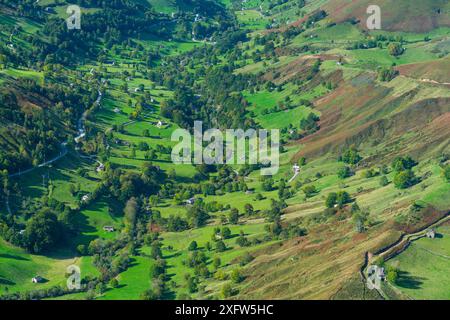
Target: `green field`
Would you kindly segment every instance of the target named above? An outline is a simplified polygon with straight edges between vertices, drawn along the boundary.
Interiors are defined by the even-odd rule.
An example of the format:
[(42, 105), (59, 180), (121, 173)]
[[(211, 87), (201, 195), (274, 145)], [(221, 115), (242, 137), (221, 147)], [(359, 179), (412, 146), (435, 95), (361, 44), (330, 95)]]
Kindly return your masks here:
[(435, 239), (423, 238), (412, 243), (408, 249), (388, 262), (389, 265), (394, 266), (399, 269), (399, 277), (395, 286), (409, 296), (415, 299), (429, 299), (446, 300), (450, 299), (450, 293), (448, 289), (450, 286), (450, 226), (443, 226), (436, 229), (437, 236)]
[(234, 12), (240, 24), (242, 24), (244, 28), (247, 28), (251, 30), (260, 30), (265, 29), (268, 23), (268, 20), (264, 17), (263, 17), (259, 11), (255, 10), (244, 10), (240, 11)]
[[(57, 285), (62, 285), (66, 283), (65, 276), (67, 267), (74, 264), (79, 264), (79, 259), (72, 256), (69, 252), (63, 251), (59, 251), (49, 256), (40, 256), (28, 254), (24, 250), (11, 246), (0, 239), (0, 294), (8, 293), (21, 292), (28, 290), (47, 288)], [(41, 276), (46, 280), (45, 283), (33, 284), (31, 279), (36, 276)]]

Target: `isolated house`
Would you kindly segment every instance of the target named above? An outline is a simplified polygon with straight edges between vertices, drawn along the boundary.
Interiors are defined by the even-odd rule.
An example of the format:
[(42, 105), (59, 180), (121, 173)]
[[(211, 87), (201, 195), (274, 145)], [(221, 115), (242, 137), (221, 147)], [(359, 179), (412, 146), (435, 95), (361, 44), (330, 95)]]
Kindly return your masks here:
[(185, 201), (185, 203), (189, 205), (193, 205), (195, 202), (195, 198), (191, 198)]
[(45, 280), (40, 276), (36, 276), (32, 278), (32, 283), (37, 283), (35, 284), (40, 283), (41, 283)]
[(426, 236), (427, 238), (434, 239), (436, 235), (436, 234), (434, 229), (431, 229), (427, 231)]
[(382, 267), (374, 266), (369, 267), (368, 276), (370, 278), (374, 276), (376, 279), (377, 280), (381, 281), (385, 281), (386, 279), (385, 269)]
[(83, 201), (81, 202), (87, 202), (89, 200), (90, 196), (87, 194), (88, 195), (84, 195), (81, 200)]
[(82, 140), (86, 135), (87, 134), (83, 133), (81, 134), (77, 137), (74, 139), (75, 143), (77, 143), (77, 144), (81, 142)]
[(296, 163), (293, 167), (293, 169), (294, 173), (298, 173), (300, 170), (300, 168)]
[(97, 172), (99, 173), (103, 171), (104, 171), (105, 167), (104, 164), (100, 164), (96, 169)]
[(104, 226), (103, 229), (104, 231), (109, 232), (114, 232), (115, 230), (116, 229), (112, 226)]
[(386, 279), (385, 269), (382, 267), (380, 268), (378, 268), (376, 275), (379, 280), (381, 281), (385, 281)]

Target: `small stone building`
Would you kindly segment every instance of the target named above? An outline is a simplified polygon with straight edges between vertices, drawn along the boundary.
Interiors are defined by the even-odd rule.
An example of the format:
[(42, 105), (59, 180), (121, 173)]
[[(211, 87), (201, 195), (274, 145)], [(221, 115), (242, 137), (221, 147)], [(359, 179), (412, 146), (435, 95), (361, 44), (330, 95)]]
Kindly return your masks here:
[(115, 230), (116, 229), (112, 226), (104, 226), (103, 229), (104, 231), (109, 232), (114, 232)]
[(427, 238), (434, 239), (436, 235), (436, 234), (434, 229), (431, 229), (427, 231), (426, 236)]

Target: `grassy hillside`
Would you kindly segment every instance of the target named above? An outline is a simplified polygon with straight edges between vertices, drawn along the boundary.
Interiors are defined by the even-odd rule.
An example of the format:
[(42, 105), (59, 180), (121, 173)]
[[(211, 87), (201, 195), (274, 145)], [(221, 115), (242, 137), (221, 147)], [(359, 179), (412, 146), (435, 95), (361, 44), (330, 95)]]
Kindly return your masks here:
[(399, 270), (399, 276), (396, 282), (395, 286), (404, 293), (415, 299), (438, 299), (445, 300), (449, 299), (447, 287), (449, 279), (446, 277), (447, 273), (449, 254), (449, 225), (435, 229), (438, 235), (436, 239), (423, 238), (413, 242), (409, 248), (404, 252), (390, 261), (389, 264)]
[(408, 1), (404, 0), (398, 1), (391, 0), (369, 1), (358, 1), (356, 2), (344, 0), (329, 1), (324, 7), (334, 21), (339, 22), (354, 19), (361, 21), (361, 27), (366, 29), (366, 22), (367, 18), (366, 10), (369, 5), (377, 5), (380, 7), (382, 16), (382, 28), (385, 30), (394, 31), (415, 32), (417, 33), (430, 31), (436, 28), (450, 25), (449, 14), (450, 8), (448, 2), (444, 0), (434, 1)]

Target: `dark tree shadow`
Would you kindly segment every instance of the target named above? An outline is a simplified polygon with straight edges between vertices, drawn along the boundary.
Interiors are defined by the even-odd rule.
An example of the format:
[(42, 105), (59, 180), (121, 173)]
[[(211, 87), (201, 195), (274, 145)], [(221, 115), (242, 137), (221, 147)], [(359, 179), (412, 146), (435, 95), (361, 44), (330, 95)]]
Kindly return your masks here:
[(0, 277), (0, 285), (15, 285), (16, 283), (10, 280), (6, 279)]
[(27, 261), (31, 260), (24, 257), (16, 255), (8, 254), (0, 254), (0, 258), (10, 259), (26, 261)]
[(131, 259), (130, 257), (130, 262), (128, 266), (128, 268), (131, 268), (135, 266), (139, 265), (139, 262), (138, 264), (136, 259), (132, 257)]
[(403, 271), (399, 271), (398, 274), (398, 278), (396, 282), (397, 285), (404, 288), (413, 289), (420, 289), (422, 284), (423, 284), (423, 280), (426, 280), (426, 278), (413, 276), (408, 272)]
[(168, 259), (180, 256), (181, 254), (181, 252), (174, 252), (176, 253), (168, 254), (169, 255), (164, 255), (163, 259), (164, 257), (164, 259)]

